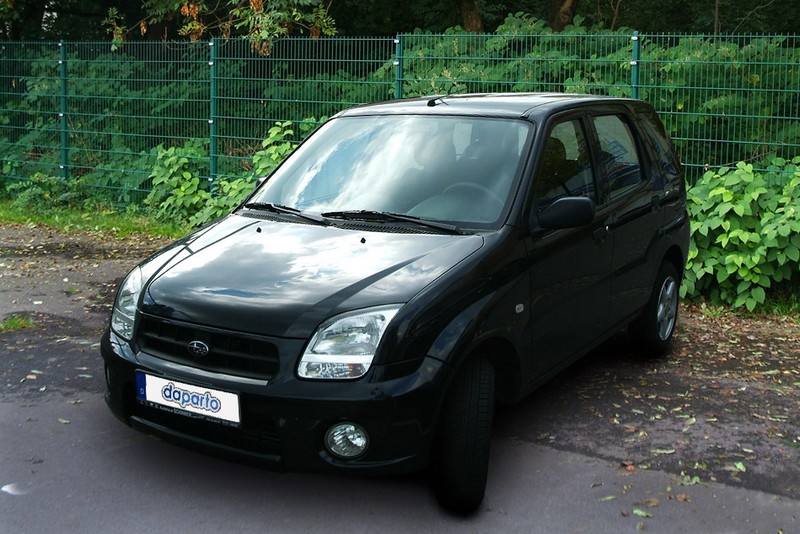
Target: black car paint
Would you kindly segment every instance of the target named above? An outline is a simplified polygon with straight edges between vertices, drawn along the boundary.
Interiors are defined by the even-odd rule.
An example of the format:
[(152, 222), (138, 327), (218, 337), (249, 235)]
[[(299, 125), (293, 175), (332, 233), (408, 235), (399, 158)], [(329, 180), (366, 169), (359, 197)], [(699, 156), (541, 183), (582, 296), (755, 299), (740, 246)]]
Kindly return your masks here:
[[(524, 97), (439, 98), (431, 107), (426, 99), (366, 106), (347, 111), (345, 115), (461, 113), (534, 122), (538, 134), (518, 175), (518, 188), (499, 229), (477, 229), (473, 234), (397, 233), (403, 225), (364, 223), (360, 229), (313, 225), (277, 215), (261, 215), (240, 210), (173, 245), (172, 257), (147, 284), (136, 321), (138, 329), (144, 316), (193, 325), (207, 333), (218, 329), (265, 338), (279, 347), (278, 366), (273, 376), (258, 378), (237, 376), (203, 368), (201, 364), (169, 361), (141, 350), (135, 339), (130, 344), (108, 328), (101, 343), (109, 385), (106, 400), (117, 417), (142, 430), (218, 452), (263, 461), (278, 469), (388, 473), (422, 469), (428, 462), (441, 404), (455, 371), (464, 359), (477, 352), (490, 359), (496, 369), (498, 401), (515, 402), (635, 318), (647, 301), (660, 263), (669, 260), (682, 273), (689, 242), (681, 169), (664, 169), (647, 134), (637, 134), (638, 149), (648, 162), (647, 179), (632, 193), (609, 206), (600, 201), (591, 224), (574, 228), (548, 229), (539, 225), (531, 196), (545, 133), (553, 120), (566, 115), (581, 117), (607, 112), (623, 114), (637, 133), (649, 131), (635, 101), (546, 94), (524, 105)], [(372, 368), (359, 380), (322, 382), (297, 378), (295, 367), (309, 336), (324, 319), (342, 311), (389, 303), (404, 304), (383, 338)], [(138, 369), (193, 384), (241, 393), (242, 428), (227, 428), (195, 417), (167, 415), (136, 403), (132, 375)], [(349, 460), (335, 459), (323, 447), (323, 436), (330, 423), (357, 420), (371, 435), (371, 446), (364, 456)], [(353, 271), (352, 257), (358, 259), (358, 272)], [(327, 256), (316, 251), (325, 242)], [(281, 243), (271, 249), (271, 238)]]

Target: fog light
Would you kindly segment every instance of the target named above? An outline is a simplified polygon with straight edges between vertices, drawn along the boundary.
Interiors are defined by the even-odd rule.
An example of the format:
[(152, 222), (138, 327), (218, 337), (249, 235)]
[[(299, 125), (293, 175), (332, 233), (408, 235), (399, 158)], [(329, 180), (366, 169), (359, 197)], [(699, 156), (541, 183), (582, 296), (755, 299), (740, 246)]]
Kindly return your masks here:
[(350, 423), (341, 423), (335, 425), (328, 430), (325, 437), (325, 443), (328, 450), (337, 457), (346, 458), (353, 458), (363, 454), (368, 445), (368, 436), (365, 430), (356, 424)]

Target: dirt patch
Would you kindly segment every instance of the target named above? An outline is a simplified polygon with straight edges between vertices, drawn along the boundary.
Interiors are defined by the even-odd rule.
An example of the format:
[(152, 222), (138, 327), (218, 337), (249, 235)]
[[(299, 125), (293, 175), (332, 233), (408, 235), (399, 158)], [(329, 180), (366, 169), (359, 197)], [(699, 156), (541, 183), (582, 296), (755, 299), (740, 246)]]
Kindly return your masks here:
[(138, 236), (122, 239), (100, 232), (63, 232), (36, 225), (15, 225), (3, 223), (0, 227), (0, 319), (13, 314), (31, 317), (34, 328), (0, 334), (0, 395), (17, 394), (32, 396), (56, 390), (71, 390), (103, 391), (102, 364), (99, 354), (99, 339), (108, 319), (117, 284), (134, 265), (165, 244), (169, 240)]
[[(714, 318), (705, 316), (697, 307), (683, 307), (673, 347), (663, 358), (653, 359), (636, 352), (623, 333), (612, 339), (521, 404), (501, 411), (499, 427), (508, 439), (523, 439), (614, 461), (626, 470), (659, 469), (677, 474), (676, 483), (689, 485), (711, 481), (759, 489), (796, 498), (800, 497), (800, 325), (788, 320), (729, 316)], [(524, 412), (533, 423), (520, 433), (517, 417)]]
[[(501, 439), (531, 441), (607, 459), (627, 470), (660, 469), (675, 473), (676, 484), (688, 485), (713, 481), (753, 488), (796, 498), (800, 496), (800, 325), (794, 321), (767, 318), (709, 317), (696, 307), (683, 307), (673, 348), (664, 358), (652, 359), (636, 352), (623, 333), (592, 353), (519, 405), (498, 409), (496, 433)], [(138, 236), (121, 240), (102, 233), (66, 233), (42, 227), (0, 224), (0, 319), (13, 313), (31, 316), (35, 328), (0, 335), (0, 398), (28, 398), (54, 391), (103, 391), (102, 365), (97, 341), (107, 322), (116, 285), (134, 265), (168, 242)]]

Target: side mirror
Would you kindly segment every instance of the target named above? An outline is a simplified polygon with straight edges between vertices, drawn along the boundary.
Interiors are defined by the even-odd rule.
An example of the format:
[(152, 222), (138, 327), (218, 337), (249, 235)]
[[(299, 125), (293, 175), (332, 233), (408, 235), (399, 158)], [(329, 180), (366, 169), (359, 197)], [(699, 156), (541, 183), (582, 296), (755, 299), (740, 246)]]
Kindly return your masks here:
[[(595, 214), (595, 204), (590, 198), (584, 197), (563, 197), (558, 199), (537, 214), (533, 214), (531, 218), (532, 228), (549, 229), (559, 229), (574, 228), (590, 224), (594, 220)], [(532, 224), (538, 221), (538, 225)]]

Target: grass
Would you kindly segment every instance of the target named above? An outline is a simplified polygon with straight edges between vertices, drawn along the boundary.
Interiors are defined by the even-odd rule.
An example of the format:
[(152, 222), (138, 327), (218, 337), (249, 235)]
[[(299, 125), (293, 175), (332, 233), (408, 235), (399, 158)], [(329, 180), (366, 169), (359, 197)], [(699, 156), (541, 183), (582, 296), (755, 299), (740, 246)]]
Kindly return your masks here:
[(104, 208), (85, 211), (66, 208), (48, 208), (45, 212), (41, 210), (32, 211), (15, 206), (10, 199), (0, 200), (0, 221), (24, 224), (38, 224), (57, 228), (67, 231), (96, 231), (107, 232), (122, 238), (138, 234), (144, 234), (156, 237), (167, 237), (178, 238), (188, 233), (190, 229), (184, 225), (159, 221), (145, 212), (136, 210), (118, 211)]
[(762, 309), (766, 313), (783, 317), (793, 317), (800, 322), (800, 296), (797, 291), (789, 290), (771, 296), (772, 298), (767, 300)]
[(723, 318), (727, 316), (736, 316), (745, 318), (750, 316), (761, 317), (779, 317), (800, 323), (800, 293), (798, 283), (787, 287), (782, 290), (770, 293), (765, 303), (752, 312), (747, 311), (744, 307), (735, 309), (722, 305), (713, 304), (703, 301), (683, 300), (687, 305), (696, 305), (697, 310), (706, 317), (714, 319)]
[(0, 333), (3, 333), (21, 330), (31, 328), (35, 326), (34, 322), (31, 318), (24, 316), (13, 314), (3, 319), (0, 319)]

